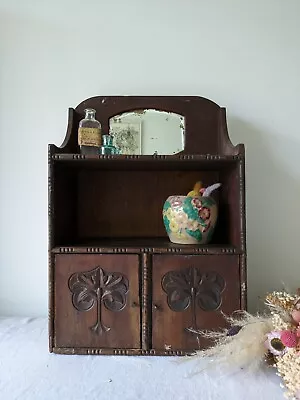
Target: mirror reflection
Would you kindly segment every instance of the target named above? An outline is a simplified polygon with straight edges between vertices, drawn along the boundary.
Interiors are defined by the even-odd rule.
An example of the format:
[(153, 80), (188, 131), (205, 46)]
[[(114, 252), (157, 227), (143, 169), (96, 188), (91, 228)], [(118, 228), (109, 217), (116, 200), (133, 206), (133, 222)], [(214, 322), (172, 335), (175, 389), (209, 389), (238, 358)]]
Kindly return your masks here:
[(125, 113), (112, 117), (109, 122), (110, 132), (113, 138), (113, 143), (119, 154), (123, 154), (152, 155), (156, 154), (161, 155), (171, 155), (180, 152), (184, 149), (184, 140), (185, 120), (183, 116), (175, 113), (155, 110), (156, 109), (143, 109)]

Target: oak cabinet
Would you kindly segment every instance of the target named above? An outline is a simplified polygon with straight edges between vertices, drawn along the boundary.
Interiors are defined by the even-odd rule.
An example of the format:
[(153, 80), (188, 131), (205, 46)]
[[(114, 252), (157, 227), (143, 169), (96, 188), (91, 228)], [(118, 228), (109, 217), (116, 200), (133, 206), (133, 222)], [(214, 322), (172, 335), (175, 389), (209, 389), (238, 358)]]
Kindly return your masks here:
[[(203, 97), (145, 97), (141, 96), (103, 97), (98, 96), (86, 100), (70, 111), (66, 138), (61, 147), (49, 144), (49, 346), (51, 352), (69, 354), (175, 355), (189, 354), (209, 344), (196, 333), (200, 330), (219, 329), (225, 325), (221, 313), (230, 314), (237, 310), (245, 309), (247, 300), (245, 198), (245, 153), (243, 144), (233, 146), (228, 136), (225, 109)], [(77, 142), (77, 129), (85, 108), (94, 108), (102, 125), (104, 133), (108, 133), (108, 122), (111, 117), (130, 110), (155, 109), (178, 113), (186, 118), (184, 150), (174, 155), (81, 155)], [(222, 185), (215, 198), (219, 209), (219, 217), (214, 234), (209, 245), (183, 245), (170, 242), (163, 226), (162, 211), (164, 202), (170, 194), (187, 194), (198, 179), (206, 186), (218, 181)]]

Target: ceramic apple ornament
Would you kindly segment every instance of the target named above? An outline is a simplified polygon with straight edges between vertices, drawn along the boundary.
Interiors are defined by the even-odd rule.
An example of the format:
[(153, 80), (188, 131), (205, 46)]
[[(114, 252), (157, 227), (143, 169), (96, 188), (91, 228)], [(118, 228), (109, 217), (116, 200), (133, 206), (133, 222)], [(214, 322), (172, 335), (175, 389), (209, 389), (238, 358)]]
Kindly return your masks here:
[(171, 242), (182, 244), (205, 244), (211, 241), (217, 220), (218, 212), (218, 208), (217, 203), (211, 195), (212, 192), (221, 186), (220, 182), (206, 187), (202, 187), (202, 183), (198, 181), (187, 195), (172, 195), (168, 197), (163, 206), (163, 220), (165, 228)]

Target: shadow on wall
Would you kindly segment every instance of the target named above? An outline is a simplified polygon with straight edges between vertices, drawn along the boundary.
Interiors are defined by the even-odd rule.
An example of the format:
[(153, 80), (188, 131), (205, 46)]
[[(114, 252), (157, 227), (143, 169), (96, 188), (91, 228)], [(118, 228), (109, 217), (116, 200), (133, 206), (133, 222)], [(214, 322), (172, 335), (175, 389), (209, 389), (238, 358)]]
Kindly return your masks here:
[(228, 123), (230, 135), (234, 143), (245, 142), (246, 152), (246, 194), (248, 277), (248, 297), (249, 311), (252, 312), (263, 307), (262, 299), (268, 291), (286, 288), (293, 291), (300, 286), (300, 263), (298, 259), (298, 251), (300, 235), (299, 228), (300, 171), (298, 158), (300, 145), (295, 139), (287, 137), (283, 131), (282, 137), (275, 136), (270, 132), (265, 132), (252, 125), (235, 118), (228, 117)]

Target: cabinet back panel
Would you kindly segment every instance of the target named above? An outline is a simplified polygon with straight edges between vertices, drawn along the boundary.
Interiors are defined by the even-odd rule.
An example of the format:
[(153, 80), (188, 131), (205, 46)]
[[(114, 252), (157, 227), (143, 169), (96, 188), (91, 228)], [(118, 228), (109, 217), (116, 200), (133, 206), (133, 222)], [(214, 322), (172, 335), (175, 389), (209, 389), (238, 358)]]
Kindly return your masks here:
[(173, 194), (186, 195), (192, 188), (196, 181), (200, 180), (206, 185), (216, 182), (219, 176), (218, 172), (182, 171), (88, 171), (81, 171), (78, 176), (78, 239), (112, 237), (166, 237), (162, 219), (162, 210), (164, 202), (168, 196)]

